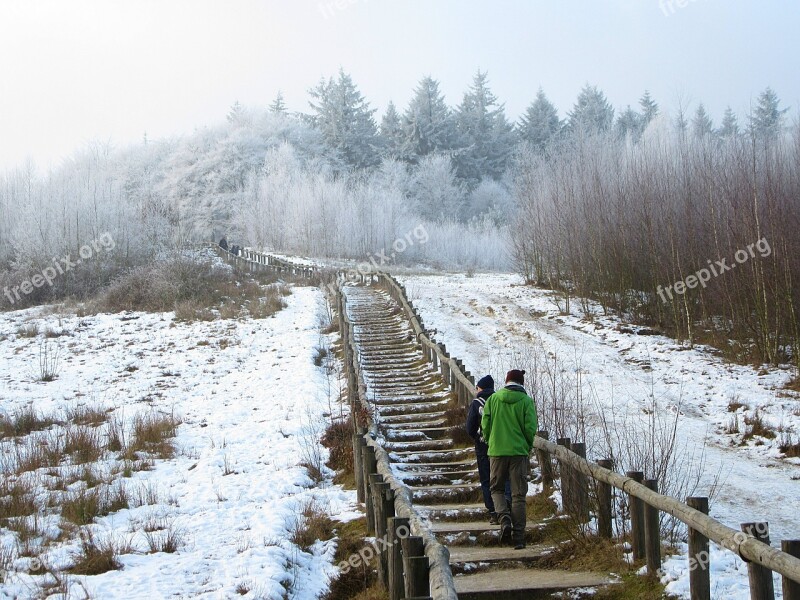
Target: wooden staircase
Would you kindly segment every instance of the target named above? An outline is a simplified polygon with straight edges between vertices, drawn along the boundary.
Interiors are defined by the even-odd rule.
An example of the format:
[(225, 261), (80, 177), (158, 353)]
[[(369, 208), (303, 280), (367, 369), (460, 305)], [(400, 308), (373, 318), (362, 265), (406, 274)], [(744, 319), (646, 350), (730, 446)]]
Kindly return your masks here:
[(381, 443), (389, 454), (393, 472), (411, 491), (415, 510), (426, 519), (437, 539), (448, 548), (458, 597), (466, 599), (492, 598), (496, 600), (543, 598), (566, 591), (571, 598), (590, 597), (590, 589), (614, 583), (614, 578), (606, 573), (553, 570), (537, 567), (540, 560), (554, 551), (555, 543), (540, 539), (545, 522), (528, 522), (528, 545), (523, 551), (500, 545), (498, 527), (489, 524), (482, 498), (473, 448), (456, 446), (447, 423), (447, 409), (452, 395), (439, 374), (426, 360), (400, 307), (384, 290), (369, 286), (345, 286), (347, 317), (352, 325), (367, 397), (373, 409), (373, 417), (378, 426)]

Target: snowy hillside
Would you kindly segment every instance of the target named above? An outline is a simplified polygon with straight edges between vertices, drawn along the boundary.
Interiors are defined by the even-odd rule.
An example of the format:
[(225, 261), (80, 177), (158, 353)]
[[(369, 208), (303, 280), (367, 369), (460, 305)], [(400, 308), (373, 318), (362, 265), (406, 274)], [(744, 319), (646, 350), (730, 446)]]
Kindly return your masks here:
[[(689, 349), (662, 335), (636, 335), (617, 320), (597, 313), (591, 321), (581, 318), (576, 310), (564, 316), (551, 292), (523, 285), (519, 276), (481, 274), (471, 278), (463, 275), (399, 277), (429, 330), (477, 377), (490, 372), (499, 381), (511, 367), (529, 368), (528, 379), (536, 377), (545, 384), (569, 385), (573, 394), (580, 392), (589, 425), (598, 423), (597, 411), (622, 430), (647, 417), (654, 409), (670, 416), (679, 410), (677, 444), (689, 475), (703, 471), (694, 496), (712, 493), (711, 516), (734, 528), (747, 521), (768, 520), (773, 547), (777, 540), (798, 537), (800, 521), (796, 508), (800, 502), (800, 458), (781, 458), (780, 445), (796, 442), (800, 426), (800, 404), (798, 394), (782, 388), (790, 378), (789, 370), (753, 368), (728, 364), (708, 348)], [(728, 552), (713, 555), (712, 589), (717, 597), (748, 597), (746, 571), (743, 562)], [(681, 579), (668, 589), (675, 592), (688, 590), (685, 558), (671, 560), (665, 567)], [(765, 434), (742, 439), (756, 415), (760, 415)], [(589, 444), (590, 458), (602, 458), (603, 444)], [(736, 422), (740, 433), (731, 433)]]
[[(314, 349), (322, 343), (318, 325), (324, 299), (317, 288), (299, 287), (286, 299), (289, 307), (264, 320), (220, 320), (187, 324), (175, 321), (172, 313), (57, 317), (36, 309), (0, 314), (0, 412), (10, 416), (32, 402), (41, 415), (73, 413), (80, 407), (99, 407), (128, 424), (137, 414), (174, 415), (178, 420), (174, 458), (154, 460), (150, 469), (123, 473), (121, 486), (140, 500), (85, 527), (98, 539), (111, 541), (129, 549), (118, 556), (122, 568), (91, 576), (69, 575), (70, 597), (117, 598), (284, 598), (315, 598), (326, 588), (333, 571), (334, 542), (317, 543), (306, 552), (291, 541), (303, 507), (314, 501), (333, 516), (346, 520), (355, 507), (355, 495), (329, 483), (330, 472), (322, 483), (315, 483), (300, 464), (311, 454), (326, 456), (318, 441), (335, 394), (322, 370), (312, 363)], [(14, 552), (0, 598), (23, 598), (35, 595), (37, 585), (47, 582), (47, 576), (27, 574), (41, 564), (56, 570), (70, 566), (80, 547), (74, 536), (63, 535), (67, 526), (54, 514), (38, 524), (43, 535), (34, 537), (24, 552)], [(39, 382), (39, 362), (45, 345), (59, 355), (56, 380)], [(59, 494), (47, 483), (68, 475), (69, 466), (36, 471), (38, 495)], [(178, 551), (152, 553), (153, 535), (174, 535)], [(94, 467), (99, 480), (112, 474), (120, 465), (106, 455)], [(15, 545), (13, 534), (4, 529), (2, 543), (6, 556)], [(13, 443), (6, 439), (3, 443), (4, 469), (10, 465)], [(62, 491), (67, 494), (91, 485), (79, 478)], [(65, 431), (58, 424), (50, 430), (61, 436)]]

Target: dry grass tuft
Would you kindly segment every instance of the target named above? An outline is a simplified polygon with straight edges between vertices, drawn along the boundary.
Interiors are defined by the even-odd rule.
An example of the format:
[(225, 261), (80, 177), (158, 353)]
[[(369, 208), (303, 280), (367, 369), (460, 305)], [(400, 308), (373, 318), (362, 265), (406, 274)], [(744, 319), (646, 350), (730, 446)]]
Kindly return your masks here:
[(304, 551), (308, 551), (315, 542), (319, 540), (325, 541), (334, 538), (334, 524), (323, 507), (313, 500), (310, 500), (302, 504), (290, 534), (290, 540)]
[(164, 459), (171, 458), (175, 455), (175, 446), (171, 439), (175, 437), (180, 420), (173, 414), (164, 414), (153, 411), (149, 413), (143, 413), (135, 416), (132, 423), (132, 434), (130, 443), (125, 450), (125, 457), (131, 460), (138, 458), (137, 454), (142, 453)]
[(103, 407), (97, 406), (78, 405), (65, 408), (64, 412), (66, 421), (73, 423), (75, 425), (84, 425), (99, 426), (109, 420), (109, 411)]
[(65, 429), (63, 453), (70, 456), (73, 464), (81, 464), (97, 462), (103, 455), (104, 449), (101, 440), (100, 432), (95, 428), (83, 426), (70, 426)]
[(752, 416), (745, 416), (744, 420), (746, 427), (743, 439), (746, 440), (756, 437), (760, 437), (770, 439), (774, 439), (776, 435), (775, 431), (763, 420), (763, 416), (757, 409)]
[(4, 414), (0, 416), (0, 438), (25, 436), (33, 432), (47, 429), (57, 422), (52, 416), (41, 415), (32, 404), (23, 408), (18, 409), (11, 415)]
[(93, 533), (88, 529), (81, 532), (80, 537), (80, 551), (73, 556), (74, 564), (67, 572), (79, 575), (98, 575), (109, 571), (121, 569), (118, 559), (119, 555), (129, 553), (133, 550), (128, 542), (117, 542), (110, 537), (103, 540), (97, 539)]
[(21, 477), (11, 481), (8, 477), (4, 476), (0, 482), (0, 526), (8, 522), (8, 520), (35, 514), (39, 511), (39, 507), (36, 497), (36, 487), (29, 477)]

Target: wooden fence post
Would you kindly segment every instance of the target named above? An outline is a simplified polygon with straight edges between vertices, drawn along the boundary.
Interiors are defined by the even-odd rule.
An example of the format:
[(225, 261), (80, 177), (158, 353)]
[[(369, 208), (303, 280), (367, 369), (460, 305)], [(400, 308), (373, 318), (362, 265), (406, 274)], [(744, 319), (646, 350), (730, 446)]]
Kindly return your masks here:
[[(612, 512), (613, 500), (612, 496), (613, 490), (612, 486), (606, 483), (598, 481), (596, 486), (597, 494), (597, 503), (598, 533), (601, 538), (611, 539), (613, 536), (613, 527)], [(614, 463), (612, 459), (603, 459), (598, 461), (598, 465), (609, 470), (614, 470)]]
[(355, 434), (353, 440), (354, 466), (355, 483), (357, 494), (357, 501), (364, 504), (365, 498), (365, 494), (363, 478), (364, 477), (363, 464), (363, 455), (366, 442), (364, 439), (364, 430), (360, 427)]
[[(709, 542), (707, 537), (690, 527), (688, 533), (690, 584), (690, 594), (691, 600), (710, 600)], [(688, 506), (705, 514), (709, 515), (709, 502), (707, 497), (688, 497), (686, 502)]]
[[(576, 469), (572, 469), (572, 478), (574, 505), (575, 510), (574, 515), (580, 523), (585, 523), (589, 521), (589, 499), (588, 480), (587, 476)], [(574, 453), (584, 459), (586, 458), (586, 448), (585, 443), (573, 443), (571, 449)]]
[(362, 457), (363, 467), (364, 500), (365, 506), (368, 534), (375, 535), (375, 525), (371, 486), (369, 476), (377, 472), (377, 462), (374, 448), (366, 444), (363, 449), (363, 453)]
[[(561, 485), (562, 500), (564, 511), (568, 514), (573, 514), (574, 510), (574, 505), (572, 493), (572, 483), (571, 468), (565, 463), (559, 461), (559, 465)], [(567, 449), (571, 449), (571, 442), (570, 438), (558, 438), (557, 444)]]
[(388, 533), (389, 551), (388, 566), (389, 594), (390, 600), (400, 600), (405, 596), (402, 552), (401, 545), (402, 539), (410, 535), (410, 523), (408, 518), (392, 517), (388, 523)]
[[(388, 491), (390, 491), (390, 484), (384, 481), (383, 475), (375, 474), (371, 476), (371, 482), (373, 486), (373, 498), (375, 521), (375, 536), (377, 540), (381, 540), (385, 542), (387, 538), (387, 516), (385, 513), (386, 505), (385, 498)], [(380, 541), (378, 542), (377, 563), (377, 570), (381, 584), (388, 589), (387, 558), (383, 545)]]
[[(648, 573), (655, 576), (661, 568), (661, 544), (660, 533), (659, 510), (645, 503), (645, 534), (646, 554)], [(651, 491), (658, 492), (658, 481), (654, 479), (647, 479), (644, 483)]]
[(413, 536), (409, 536), (401, 540), (401, 545), (403, 557), (403, 566), (405, 577), (405, 596), (407, 599), (419, 597), (426, 597), (430, 595), (429, 576), (429, 566), (427, 557), (424, 554), (424, 542), (421, 537)]
[[(536, 453), (540, 468), (542, 479), (542, 483), (544, 487), (552, 488), (554, 479), (553, 472), (553, 468), (549, 452), (548, 451), (536, 448)], [(536, 435), (546, 440), (550, 439), (548, 431), (539, 431)]]
[[(800, 600), (800, 583), (792, 580), (783, 575), (782, 582), (783, 600)], [(800, 540), (783, 540), (781, 543), (781, 547), (782, 551), (795, 557), (800, 559)]]
[[(765, 567), (748, 561), (747, 567), (748, 571), (751, 600), (774, 600), (774, 585), (772, 575), (772, 571)], [(741, 523), (741, 531), (769, 545), (769, 527), (767, 522)]]
[(382, 493), (379, 501), (382, 505), (380, 510), (382, 525), (382, 533), (379, 538), (386, 541), (388, 545), (383, 545), (380, 550), (379, 558), (384, 578), (384, 583), (388, 591), (390, 585), (389, 572), (390, 546), (388, 546), (390, 527), (390, 519), (394, 518), (395, 514), (394, 497), (394, 492), (391, 488), (390, 484), (387, 482), (382, 485)]
[[(645, 558), (645, 535), (644, 512), (644, 504), (640, 499), (628, 494), (628, 498), (631, 520), (631, 542), (634, 560), (641, 560)], [(644, 480), (644, 474), (640, 471), (628, 471), (626, 476), (641, 484)]]

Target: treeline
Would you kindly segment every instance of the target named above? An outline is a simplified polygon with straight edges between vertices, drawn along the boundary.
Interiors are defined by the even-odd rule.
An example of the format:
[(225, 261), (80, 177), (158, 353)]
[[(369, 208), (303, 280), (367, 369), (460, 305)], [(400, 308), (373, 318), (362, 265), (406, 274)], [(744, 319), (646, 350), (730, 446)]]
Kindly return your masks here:
[(692, 342), (709, 342), (728, 350), (731, 357), (762, 363), (800, 362), (800, 328), (798, 323), (800, 256), (800, 126), (786, 127), (785, 113), (771, 89), (761, 95), (744, 131), (729, 117), (721, 129), (715, 129), (706, 118), (657, 119), (638, 139), (617, 136), (612, 130), (594, 130), (548, 146), (544, 152), (529, 149), (518, 154), (513, 191), (521, 209), (514, 249), (518, 265), (529, 280), (560, 290), (565, 303), (571, 298), (596, 298), (604, 309), (613, 310)]
[[(796, 224), (797, 134), (787, 131), (785, 111), (774, 92), (766, 90), (743, 126), (729, 108), (717, 127), (701, 104), (689, 115), (681, 108), (670, 118), (646, 91), (635, 107), (616, 111), (599, 88), (586, 86), (563, 118), (541, 89), (517, 123), (510, 122), (485, 73), (478, 72), (456, 106), (447, 105), (435, 78), (423, 77), (405, 109), (390, 104), (380, 118), (344, 71), (310, 89), (308, 110), (291, 112), (280, 95), (262, 110), (234, 104), (224, 122), (176, 139), (150, 140), (120, 150), (97, 142), (79, 151), (58, 168), (42, 176), (30, 164), (0, 176), (0, 289), (19, 284), (66, 255), (77, 256), (84, 245), (108, 233), (115, 244), (24, 297), (30, 303), (97, 290), (125, 270), (170, 255), (187, 243), (221, 239), (281, 252), (393, 264), (423, 263), (441, 268), (504, 269), (516, 262), (529, 278), (576, 295), (598, 298), (605, 305), (696, 341), (709, 329), (721, 337), (729, 334), (770, 360), (787, 354), (796, 303), (791, 281), (797, 276), (789, 236)], [(708, 264), (766, 236), (775, 252), (769, 258), (753, 260), (684, 294), (672, 293), (664, 303), (657, 293)], [(424, 229), (412, 244), (394, 243)]]

